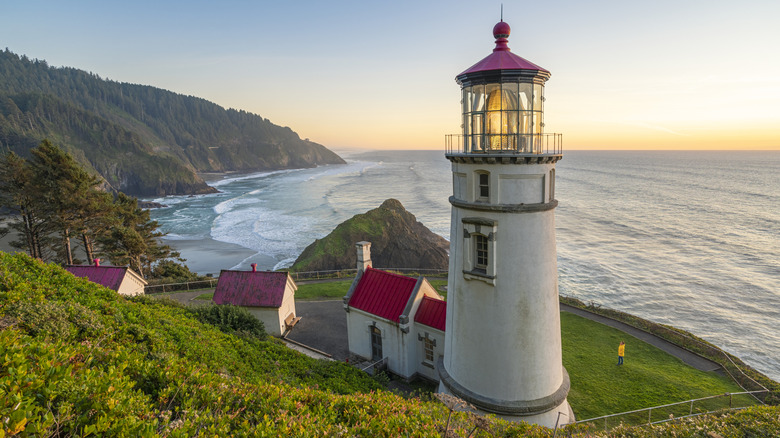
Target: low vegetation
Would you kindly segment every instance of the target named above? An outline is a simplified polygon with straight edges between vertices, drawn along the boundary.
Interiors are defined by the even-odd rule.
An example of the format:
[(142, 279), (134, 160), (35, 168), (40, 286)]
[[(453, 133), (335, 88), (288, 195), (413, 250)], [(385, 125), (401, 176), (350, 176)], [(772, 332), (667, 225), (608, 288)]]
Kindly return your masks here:
[[(279, 436), (442, 436), (449, 421), (450, 436), (472, 436), (551, 437), (553, 430), (460, 413), (453, 414), (441, 403), (424, 399), (406, 399), (382, 389), (380, 383), (346, 364), (315, 360), (295, 353), (273, 339), (263, 340), (261, 333), (233, 309), (193, 311), (165, 299), (145, 297), (127, 300), (114, 292), (71, 275), (57, 266), (43, 264), (23, 255), (0, 254), (0, 436)], [(780, 410), (773, 408), (755, 408), (726, 416), (712, 416), (643, 429), (617, 428), (618, 436), (706, 436), (707, 431), (729, 430), (729, 436), (769, 436), (780, 431)], [(632, 343), (622, 372), (627, 373), (642, 360), (641, 347)], [(617, 372), (610, 346), (614, 341), (607, 336), (604, 340), (604, 371)], [(601, 432), (579, 426), (565, 433), (588, 433), (597, 437)], [(576, 369), (568, 363), (574, 385), (581, 385)], [(603, 381), (621, 383), (615, 374)], [(698, 429), (681, 428), (687, 423)], [(572, 393), (572, 405), (579, 396)]]

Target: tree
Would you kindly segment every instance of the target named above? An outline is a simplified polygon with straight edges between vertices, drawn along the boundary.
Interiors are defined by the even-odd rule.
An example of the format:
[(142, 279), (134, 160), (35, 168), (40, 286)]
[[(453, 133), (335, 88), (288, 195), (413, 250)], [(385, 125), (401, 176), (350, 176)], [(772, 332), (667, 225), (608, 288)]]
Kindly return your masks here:
[(44, 139), (39, 146), (31, 150), (32, 157), (30, 164), (32, 175), (32, 185), (36, 191), (41, 210), (57, 231), (61, 243), (54, 248), (66, 264), (73, 264), (72, 238), (85, 232), (87, 218), (94, 217), (95, 213), (93, 209), (96, 205), (94, 200), (98, 199), (97, 188), (101, 180), (85, 170), (66, 152)]
[[(66, 152), (45, 139), (40, 145), (32, 150), (32, 159), (28, 161), (10, 151), (0, 158), (0, 204), (18, 214), (10, 226), (23, 238), (11, 244), (17, 247), (27, 249), (32, 257), (48, 260), (53, 253), (61, 263), (73, 264), (72, 239), (79, 239), (90, 264), (98, 253), (105, 254), (115, 265), (130, 265), (144, 277), (149, 277), (157, 264), (166, 261), (157, 271), (158, 275), (175, 271), (181, 273), (182, 269), (192, 275), (184, 265), (178, 270), (176, 261), (185, 261), (170, 246), (161, 244), (159, 238), (163, 236), (156, 221), (151, 220), (149, 211), (138, 207), (137, 199), (120, 193), (115, 197), (99, 188), (101, 180), (84, 169)], [(0, 228), (0, 237), (9, 231)]]
[(130, 265), (146, 278), (150, 276), (154, 265), (158, 262), (169, 259), (175, 259), (181, 261), (180, 254), (167, 245), (160, 244), (159, 238), (165, 235), (158, 230), (159, 226), (157, 222), (150, 219), (150, 211), (138, 207), (136, 198), (119, 193), (114, 203), (114, 216), (115, 222), (108, 233), (99, 238), (99, 243), (113, 264), (126, 264)]
[(46, 221), (37, 200), (31, 170), (25, 159), (12, 152), (7, 152), (0, 160), (0, 206), (6, 207), (16, 214), (17, 221), (12, 222), (10, 228), (18, 231), (20, 240), (11, 242), (11, 245), (17, 248), (26, 248), (32, 258), (44, 259), (42, 240), (46, 232)]

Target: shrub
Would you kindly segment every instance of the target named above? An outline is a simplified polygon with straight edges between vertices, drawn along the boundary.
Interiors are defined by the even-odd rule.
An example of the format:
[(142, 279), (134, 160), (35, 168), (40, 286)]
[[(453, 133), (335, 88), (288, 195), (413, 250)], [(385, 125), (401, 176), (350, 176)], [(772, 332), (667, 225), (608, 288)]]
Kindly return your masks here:
[(263, 322), (252, 315), (245, 309), (239, 306), (227, 305), (217, 305), (211, 304), (192, 308), (192, 311), (196, 318), (201, 322), (212, 324), (224, 333), (233, 334), (264, 340), (266, 336)]

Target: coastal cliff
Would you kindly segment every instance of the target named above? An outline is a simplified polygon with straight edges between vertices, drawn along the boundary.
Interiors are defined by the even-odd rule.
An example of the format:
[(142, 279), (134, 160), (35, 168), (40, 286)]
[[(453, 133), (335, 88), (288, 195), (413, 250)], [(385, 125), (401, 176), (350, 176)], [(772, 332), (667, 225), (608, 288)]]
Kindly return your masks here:
[(372, 245), (372, 266), (384, 268), (398, 268), (447, 269), (449, 244), (447, 240), (432, 232), (407, 211), (398, 200), (388, 199), (377, 208), (355, 216), (337, 226), (329, 235), (310, 244), (300, 255), (289, 270), (299, 272), (353, 268), (356, 264), (356, 252), (353, 245), (359, 241), (370, 241)]
[(64, 149), (83, 165), (97, 173), (114, 189), (136, 196), (158, 196), (209, 193), (216, 191), (205, 183), (198, 172), (248, 172), (311, 167), (328, 164), (344, 164), (343, 159), (320, 144), (302, 138), (290, 128), (279, 126), (258, 115), (233, 109), (226, 109), (204, 99), (179, 94), (149, 86), (117, 82), (100, 78), (95, 74), (72, 68), (53, 68), (43, 61), (16, 55), (7, 49), (0, 52), (0, 149), (13, 151), (24, 157), (45, 138)]

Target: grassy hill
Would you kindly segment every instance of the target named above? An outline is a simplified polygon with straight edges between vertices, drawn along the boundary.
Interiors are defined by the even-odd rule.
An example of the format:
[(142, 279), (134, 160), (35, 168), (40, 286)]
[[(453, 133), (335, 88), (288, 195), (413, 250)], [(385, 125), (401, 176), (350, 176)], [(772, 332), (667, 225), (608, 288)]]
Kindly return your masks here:
[[(344, 364), (314, 360), (290, 351), (278, 342), (239, 332), (222, 332), (213, 325), (201, 323), (194, 312), (163, 300), (144, 297), (128, 300), (104, 288), (74, 277), (57, 266), (41, 264), (24, 255), (0, 255), (0, 436), (278, 436), (441, 436), (450, 413), (441, 403), (419, 399), (406, 399), (382, 389), (378, 381)], [(780, 432), (780, 409), (755, 407), (741, 413), (695, 420), (695, 426), (683, 427), (678, 422), (650, 430), (620, 429), (621, 436), (707, 436), (707, 431), (725, 431), (724, 436), (765, 436)], [(507, 423), (493, 418), (486, 422), (459, 412), (449, 422), (457, 436), (466, 436), (477, 424), (487, 430), (477, 429), (474, 436), (552, 436), (552, 431), (541, 427)]]

